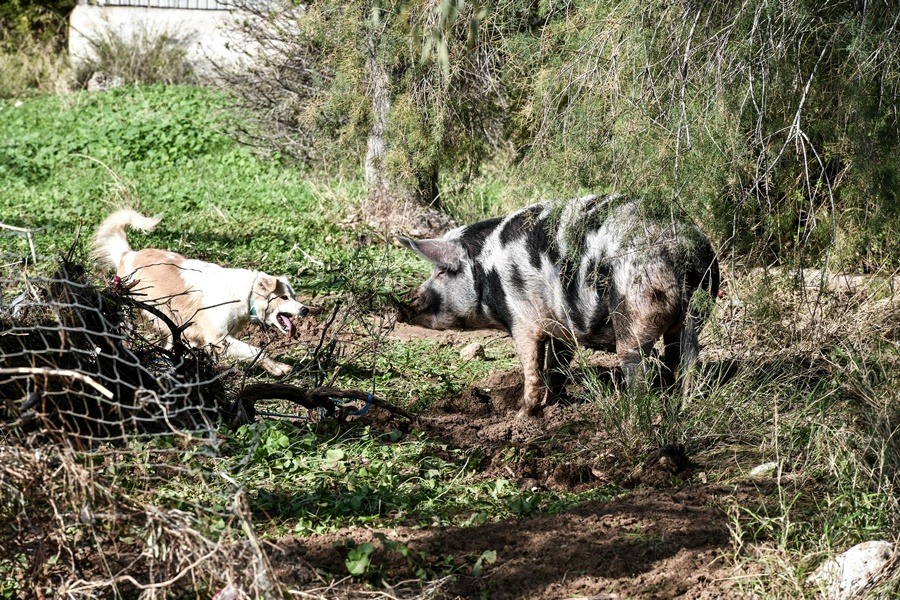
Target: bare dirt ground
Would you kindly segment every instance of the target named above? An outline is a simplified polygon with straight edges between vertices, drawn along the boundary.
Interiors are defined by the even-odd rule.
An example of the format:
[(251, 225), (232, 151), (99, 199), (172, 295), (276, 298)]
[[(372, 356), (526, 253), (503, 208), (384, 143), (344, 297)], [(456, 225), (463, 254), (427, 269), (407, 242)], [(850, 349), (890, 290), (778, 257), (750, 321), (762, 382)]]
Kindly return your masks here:
[[(455, 529), (426, 529), (396, 528), (384, 533), (392, 540), (406, 544), (414, 553), (422, 552), (437, 564), (447, 554), (459, 557), (476, 557), (487, 548), (497, 552), (497, 561), (486, 568), (482, 577), (460, 576), (445, 585), (442, 597), (509, 599), (614, 598), (745, 598), (733, 584), (735, 572), (725, 556), (730, 544), (723, 514), (714, 505), (715, 488), (686, 487), (678, 490), (639, 489), (607, 502), (596, 501), (556, 514)], [(303, 585), (314, 581), (312, 566), (339, 573), (344, 569), (342, 552), (335, 546), (348, 537), (380, 547), (372, 532), (356, 528), (310, 538), (283, 538), (277, 542), (282, 551), (273, 557), (283, 581)], [(394, 557), (376, 555), (375, 561), (388, 561), (388, 581), (409, 578), (405, 565)]]
[[(598, 431), (586, 405), (549, 406), (540, 424), (523, 433), (515, 417), (522, 390), (521, 372), (513, 370), (496, 373), (423, 413), (415, 427), (458, 448), (474, 450), (482, 457), (481, 471), (486, 479), (508, 479), (524, 490), (583, 491), (615, 484), (625, 491), (607, 501), (595, 500), (561, 512), (463, 527), (396, 527), (381, 532), (430, 564), (439, 564), (448, 554), (472, 564), (483, 551), (495, 550), (497, 559), (478, 577), (462, 574), (443, 582), (432, 598), (536, 599), (589, 598), (596, 600), (622, 598), (750, 598), (736, 584), (741, 575), (728, 557), (732, 548), (722, 498), (761, 493), (757, 488), (740, 491), (735, 485), (706, 484), (704, 470), (676, 448), (664, 449), (641, 467), (624, 466), (613, 453), (604, 451), (604, 432)], [(342, 542), (351, 537), (356, 543), (371, 542), (377, 549), (372, 562), (382, 567), (387, 583), (411, 579), (409, 562), (396, 553), (385, 552), (372, 530), (355, 527), (313, 537), (286, 536), (274, 541), (278, 549), (271, 557), (282, 582), (306, 588), (317, 582), (316, 568), (334, 574), (346, 573)], [(498, 332), (435, 332), (400, 325), (392, 335), (400, 339), (434, 339), (460, 345), (497, 338)], [(357, 584), (346, 582), (329, 591), (337, 597), (361, 597), (366, 591)], [(509, 461), (511, 451), (518, 459)]]

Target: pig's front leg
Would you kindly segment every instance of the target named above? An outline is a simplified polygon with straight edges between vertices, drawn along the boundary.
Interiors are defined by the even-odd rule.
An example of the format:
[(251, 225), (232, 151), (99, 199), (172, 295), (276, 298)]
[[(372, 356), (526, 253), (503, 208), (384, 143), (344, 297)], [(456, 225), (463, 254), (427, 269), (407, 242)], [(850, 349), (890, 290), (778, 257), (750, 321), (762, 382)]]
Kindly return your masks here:
[(513, 341), (523, 369), (524, 381), (524, 394), (523, 405), (519, 416), (534, 416), (541, 413), (544, 394), (544, 387), (540, 372), (544, 362), (545, 344), (543, 339), (530, 332), (523, 331), (512, 333)]

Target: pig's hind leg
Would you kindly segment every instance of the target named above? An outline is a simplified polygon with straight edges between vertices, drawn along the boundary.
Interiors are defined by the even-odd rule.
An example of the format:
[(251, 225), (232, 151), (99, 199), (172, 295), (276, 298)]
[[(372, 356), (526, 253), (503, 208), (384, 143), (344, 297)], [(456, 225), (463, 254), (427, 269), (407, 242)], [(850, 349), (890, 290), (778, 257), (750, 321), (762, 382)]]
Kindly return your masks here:
[(558, 338), (549, 338), (544, 344), (544, 356), (542, 362), (544, 369), (544, 380), (546, 385), (545, 404), (557, 403), (565, 398), (565, 386), (569, 378), (571, 361), (574, 356), (574, 348), (572, 344)]
[(663, 335), (662, 327), (657, 326), (653, 319), (641, 319), (639, 315), (630, 314), (624, 306), (620, 305), (619, 309), (613, 314), (612, 319), (616, 339), (615, 344), (617, 357), (626, 386), (632, 393), (640, 394), (645, 393), (652, 387), (654, 376), (654, 370), (649, 367), (655, 342)]

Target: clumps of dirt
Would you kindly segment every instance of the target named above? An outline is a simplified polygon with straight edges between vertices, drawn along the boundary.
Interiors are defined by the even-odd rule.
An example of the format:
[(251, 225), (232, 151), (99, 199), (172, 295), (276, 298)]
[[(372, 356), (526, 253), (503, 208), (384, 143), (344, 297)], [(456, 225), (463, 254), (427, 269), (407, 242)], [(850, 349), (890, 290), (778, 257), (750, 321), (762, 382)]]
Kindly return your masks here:
[(626, 485), (630, 487), (638, 484), (657, 487), (668, 485), (689, 479), (697, 466), (686, 454), (684, 444), (668, 444), (656, 450), (645, 462), (636, 476), (627, 481)]
[(437, 405), (436, 409), (446, 413), (460, 413), (467, 414), (471, 411), (483, 414), (495, 414), (499, 412), (516, 412), (521, 404), (524, 388), (524, 381), (520, 370), (497, 371), (485, 379), (466, 389), (457, 397), (447, 399)]
[(602, 472), (587, 464), (571, 463), (563, 463), (555, 466), (552, 471), (546, 482), (547, 488), (554, 489), (576, 491), (584, 491), (605, 482)]
[[(446, 442), (448, 447), (470, 450), (469, 456), (482, 458), (476, 468), (484, 480), (508, 479), (527, 491), (581, 492), (618, 483), (625, 491), (614, 499), (592, 501), (552, 514), (542, 513), (499, 522), (478, 522), (462, 527), (426, 527), (410, 524), (379, 531), (363, 527), (348, 527), (331, 533), (302, 538), (291, 535), (275, 540), (279, 550), (269, 557), (280, 582), (307, 590), (319, 580), (330, 598), (358, 598), (361, 581), (338, 578), (347, 572), (345, 561), (352, 546), (367, 543), (374, 547), (370, 569), (376, 585), (427, 580), (428, 589), (385, 588), (385, 594), (399, 597), (524, 599), (545, 600), (569, 597), (654, 599), (658, 598), (739, 599), (745, 595), (730, 582), (740, 573), (724, 558), (731, 549), (727, 518), (718, 501), (735, 490), (691, 484), (696, 466), (681, 446), (664, 446), (652, 454), (635, 472), (632, 460), (617, 456), (609, 433), (602, 431), (591, 403), (570, 402), (547, 406), (541, 419), (518, 418), (524, 383), (520, 369), (492, 373), (457, 395), (433, 404), (412, 426), (433, 440)], [(496, 561), (475, 566), (484, 552), (496, 552)], [(365, 417), (372, 426), (387, 424), (379, 414)], [(327, 583), (317, 578), (322, 572), (338, 576)]]
[[(607, 450), (589, 407), (577, 404), (547, 406), (542, 417), (524, 417), (519, 414), (524, 386), (522, 372), (517, 369), (496, 372), (466, 389), (460, 394), (437, 403), (426, 413), (419, 417), (418, 426), (432, 438), (445, 440), (455, 447), (474, 450), (483, 458), (481, 467), (484, 478), (502, 478), (512, 480), (522, 489), (549, 489), (563, 491), (582, 491), (613, 482), (623, 482), (628, 473)], [(589, 447), (605, 449), (601, 451), (585, 451)]]

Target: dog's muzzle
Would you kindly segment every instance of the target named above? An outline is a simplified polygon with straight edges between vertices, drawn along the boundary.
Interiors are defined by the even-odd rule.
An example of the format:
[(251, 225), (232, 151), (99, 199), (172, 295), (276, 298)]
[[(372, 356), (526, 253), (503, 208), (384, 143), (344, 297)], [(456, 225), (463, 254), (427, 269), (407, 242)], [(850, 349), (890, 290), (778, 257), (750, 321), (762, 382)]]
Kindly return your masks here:
[(295, 335), (295, 326), (292, 319), (294, 316), (303, 317), (309, 313), (309, 309), (302, 305), (296, 314), (284, 312), (277, 313), (275, 323), (276, 327), (284, 334), (293, 339)]

